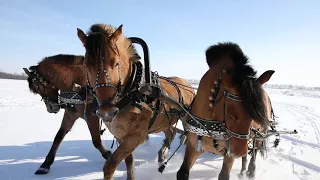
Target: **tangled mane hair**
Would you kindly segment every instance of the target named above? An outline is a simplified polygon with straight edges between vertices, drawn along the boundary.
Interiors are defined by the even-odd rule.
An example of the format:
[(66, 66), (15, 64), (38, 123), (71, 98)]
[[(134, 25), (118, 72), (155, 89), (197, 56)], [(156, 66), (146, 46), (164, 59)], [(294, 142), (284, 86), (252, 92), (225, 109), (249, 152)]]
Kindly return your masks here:
[(257, 80), (256, 76), (257, 72), (248, 64), (249, 60), (247, 56), (243, 53), (241, 49), (237, 44), (229, 42), (224, 43), (219, 43), (208, 48), (205, 53), (208, 66), (211, 67), (213, 66), (223, 58), (228, 57), (232, 60), (233, 64), (233, 68), (231, 69), (232, 83), (239, 88), (242, 99), (243, 104), (246, 110), (253, 119), (264, 127), (266, 127), (269, 125), (269, 121), (265, 104), (264, 96), (264, 92), (261, 85)]
[[(87, 51), (91, 54), (96, 57), (99, 57), (100, 53), (104, 48), (106, 46), (107, 40), (116, 30), (116, 28), (110, 25), (104, 24), (93, 24), (87, 33), (88, 35), (87, 41), (85, 47)], [(122, 33), (121, 36), (117, 42), (118, 42), (119, 47), (119, 51), (125, 51), (122, 53), (127, 53), (129, 59), (133, 61), (137, 61), (141, 59), (141, 58), (137, 52), (137, 51), (130, 40), (126, 38)], [(91, 62), (93, 64), (97, 62)], [(93, 58), (96, 59), (98, 58)]]

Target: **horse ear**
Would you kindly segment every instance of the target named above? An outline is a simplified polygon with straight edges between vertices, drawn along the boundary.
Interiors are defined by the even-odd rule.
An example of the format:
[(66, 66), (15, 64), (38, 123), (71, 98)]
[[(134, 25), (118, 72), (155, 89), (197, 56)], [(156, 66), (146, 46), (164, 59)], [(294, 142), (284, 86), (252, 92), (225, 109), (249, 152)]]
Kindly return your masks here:
[(27, 68), (23, 68), (24, 71), (27, 75), (29, 78), (31, 75), (31, 74)]
[(115, 42), (117, 42), (120, 37), (122, 34), (122, 28), (123, 26), (122, 23), (110, 37), (110, 39), (114, 41)]
[(87, 37), (85, 33), (79, 28), (77, 28), (77, 33), (78, 37), (81, 41), (83, 45), (85, 45), (87, 41)]
[(269, 81), (269, 80), (275, 71), (273, 70), (267, 70), (269, 71), (265, 71), (261, 76), (260, 74), (260, 77), (256, 80), (259, 81), (261, 85), (262, 85), (268, 81)]

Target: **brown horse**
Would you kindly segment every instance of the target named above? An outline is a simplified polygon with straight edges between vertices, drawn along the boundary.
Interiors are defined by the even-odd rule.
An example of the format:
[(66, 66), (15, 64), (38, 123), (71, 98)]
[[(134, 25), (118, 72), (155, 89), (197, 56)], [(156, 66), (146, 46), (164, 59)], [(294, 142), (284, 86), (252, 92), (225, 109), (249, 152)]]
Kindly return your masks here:
[[(136, 88), (128, 92), (127, 90), (131, 83), (130, 82), (134, 68), (139, 62), (135, 51), (130, 40), (125, 37), (122, 33), (122, 25), (116, 29), (110, 25), (96, 24), (91, 26), (88, 36), (78, 28), (78, 36), (86, 49), (85, 60), (85, 65), (87, 68), (89, 82), (93, 87), (93, 93), (98, 101), (99, 107), (96, 114), (108, 125), (111, 132), (119, 140), (120, 145), (106, 162), (103, 169), (104, 173), (104, 179), (108, 180), (112, 178), (115, 170), (122, 159), (131, 160), (131, 167), (128, 171), (127, 175), (127, 179), (134, 179), (133, 164), (133, 157), (132, 152), (142, 143), (145, 136), (150, 133), (155, 133), (166, 130), (166, 137), (176, 135), (172, 131), (170, 127), (177, 122), (183, 113), (175, 102), (179, 102), (186, 107), (190, 105), (195, 95), (191, 85), (183, 79), (176, 77), (160, 77), (153, 73), (153, 82), (161, 93), (171, 97), (173, 101), (167, 101), (162, 104), (157, 95), (152, 94), (147, 96), (138, 92), (142, 84), (138, 82)], [(126, 103), (122, 105), (126, 99), (134, 99), (133, 103)], [(155, 117), (154, 121), (149, 118)], [(137, 105), (136, 101), (141, 102)], [(158, 116), (153, 115), (158, 114)]]
[[(83, 66), (84, 56), (67, 55), (62, 55), (60, 54), (44, 58), (37, 66), (31, 66), (29, 69), (23, 68), (28, 77), (28, 83), (30, 91), (35, 94), (39, 94), (43, 100), (49, 113), (58, 113), (61, 108), (65, 109), (64, 115), (61, 126), (55, 137), (54, 141), (45, 161), (35, 173), (36, 174), (46, 174), (49, 172), (50, 168), (54, 161), (56, 153), (64, 137), (70, 130), (77, 119), (80, 118), (86, 120), (89, 130), (91, 134), (94, 147), (98, 149), (104, 158), (108, 159), (111, 154), (111, 151), (107, 150), (102, 146), (100, 134), (102, 134), (101, 125), (99, 125), (99, 119), (95, 113), (91, 113), (94, 108), (92, 102), (89, 97), (86, 99), (89, 92), (86, 93), (84, 88), (87, 84), (86, 73)], [(62, 100), (64, 92), (74, 92), (76, 98), (65, 102), (57, 102)], [(164, 160), (166, 152), (163, 153), (163, 148), (159, 150), (159, 162)], [(171, 141), (173, 137), (168, 137), (165, 141)], [(85, 100), (88, 100), (86, 105), (87, 105), (85, 110)], [(59, 95), (59, 89), (60, 91), (60, 98)]]
[[(84, 109), (85, 111), (84, 99), (82, 99), (83, 103), (75, 101), (74, 103), (62, 103), (58, 102), (59, 90), (62, 92), (72, 92), (77, 91), (74, 85), (75, 83), (83, 86), (87, 84), (85, 71), (82, 65), (84, 58), (83, 56), (67, 55), (56, 55), (54, 56), (44, 58), (37, 66), (31, 66), (29, 69), (23, 68), (28, 77), (28, 82), (30, 91), (35, 94), (39, 94), (43, 100), (49, 113), (58, 113), (61, 107), (65, 109), (65, 110), (61, 126), (56, 135), (50, 150), (46, 157), (45, 161), (35, 173), (36, 174), (46, 174), (49, 172), (50, 168), (54, 161), (58, 149), (65, 136), (70, 130), (78, 118), (85, 119), (91, 134), (94, 147), (98, 149), (104, 158), (107, 159), (111, 156), (111, 151), (105, 149), (101, 143), (99, 119), (95, 114), (86, 113), (86, 118), (84, 118)], [(92, 104), (88, 102), (87, 108), (90, 112)], [(78, 98), (73, 100), (82, 101)], [(81, 95), (85, 96), (85, 92)]]
[(219, 175), (219, 180), (228, 180), (233, 163), (236, 158), (243, 157), (243, 163), (241, 173), (246, 170), (246, 157), (248, 153), (248, 140), (253, 139), (253, 158), (250, 162), (247, 174), (251, 177), (254, 177), (255, 167), (255, 157), (257, 150), (263, 148), (264, 144), (263, 140), (254, 138), (259, 137), (260, 133), (266, 133), (270, 124), (271, 118), (271, 104), (267, 94), (263, 89), (262, 85), (268, 81), (275, 71), (266, 71), (258, 78), (256, 78), (256, 72), (248, 63), (248, 59), (237, 44), (231, 43), (219, 43), (219, 44), (211, 46), (206, 50), (206, 58), (209, 69), (201, 79), (197, 93), (190, 110), (191, 115), (187, 120), (188, 125), (185, 130), (188, 131), (184, 160), (177, 174), (177, 180), (185, 180), (189, 179), (189, 172), (197, 159), (203, 152), (210, 152), (224, 156), (222, 169)]

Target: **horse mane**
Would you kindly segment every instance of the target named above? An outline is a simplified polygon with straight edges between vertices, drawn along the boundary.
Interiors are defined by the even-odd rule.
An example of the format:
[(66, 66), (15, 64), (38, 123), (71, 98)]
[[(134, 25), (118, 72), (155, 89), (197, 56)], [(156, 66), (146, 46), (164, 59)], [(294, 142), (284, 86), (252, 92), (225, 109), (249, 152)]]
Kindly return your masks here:
[[(45, 80), (50, 83), (54, 85), (59, 89), (66, 89), (70, 90), (75, 82), (82, 85), (86, 82), (85, 70), (83, 66), (84, 57), (79, 55), (61, 54), (52, 56), (45, 57), (35, 66), (31, 66), (28, 68), (32, 71), (30, 72), (35, 71)], [(32, 84), (32, 77), (28, 77), (27, 81), (28, 81), (30, 91), (34, 93), (38, 92)]]
[[(87, 51), (91, 53), (95, 56), (99, 56), (100, 52), (105, 46), (105, 39), (112, 35), (116, 30), (116, 28), (110, 25), (104, 24), (93, 24), (87, 33), (88, 35), (86, 46)], [(132, 42), (128, 39), (122, 34), (121, 35), (121, 36), (117, 42), (118, 42), (119, 47), (118, 47), (120, 52), (121, 51), (121, 47), (125, 52), (123, 53), (127, 53), (129, 60), (136, 61), (141, 59), (141, 58), (137, 52), (136, 48), (133, 46)]]
[(38, 62), (39, 66), (41, 64), (47, 63), (62, 64), (69, 66), (70, 65), (72, 66), (77, 65), (75, 66), (81, 65), (83, 64), (84, 56), (79, 55), (63, 54), (58, 54), (56, 55), (45, 57), (40, 61)]
[(237, 44), (229, 42), (224, 43), (219, 43), (216, 45), (211, 46), (205, 51), (206, 56), (206, 60), (209, 67), (211, 67), (224, 57), (229, 57), (233, 63), (233, 67), (230, 72), (232, 76), (232, 83), (238, 87), (239, 87), (240, 93), (244, 107), (252, 118), (258, 123), (265, 127), (269, 125), (269, 121), (265, 104), (264, 96), (264, 92), (261, 85), (257, 80), (256, 76), (257, 72), (249, 65), (249, 58), (243, 53), (241, 49)]

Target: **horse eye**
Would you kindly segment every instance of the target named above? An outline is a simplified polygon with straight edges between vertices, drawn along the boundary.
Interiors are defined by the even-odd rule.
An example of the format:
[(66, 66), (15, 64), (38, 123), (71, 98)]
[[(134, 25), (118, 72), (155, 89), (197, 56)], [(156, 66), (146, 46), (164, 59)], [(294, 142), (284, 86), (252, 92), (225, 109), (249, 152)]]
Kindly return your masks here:
[(235, 121), (235, 117), (231, 115), (230, 114), (229, 118), (234, 121)]

